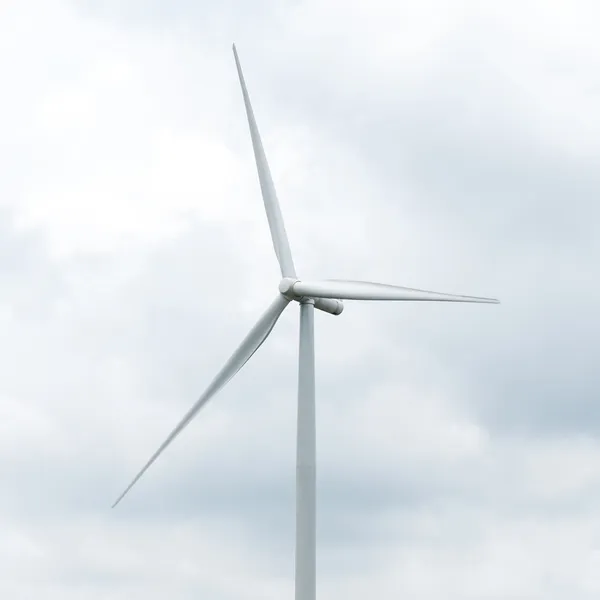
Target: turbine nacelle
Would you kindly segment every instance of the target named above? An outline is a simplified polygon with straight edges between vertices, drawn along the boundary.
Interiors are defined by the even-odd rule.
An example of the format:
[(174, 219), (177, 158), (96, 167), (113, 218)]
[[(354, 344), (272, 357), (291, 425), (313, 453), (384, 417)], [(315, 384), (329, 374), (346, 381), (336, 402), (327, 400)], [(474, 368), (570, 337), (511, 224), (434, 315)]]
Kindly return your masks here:
[(301, 281), (294, 278), (286, 277), (280, 281), (279, 288), (280, 293), (289, 300), (304, 303), (310, 300), (314, 303), (315, 308), (332, 315), (339, 315), (343, 312), (344, 306), (343, 302), (338, 299), (313, 297), (302, 294), (298, 294), (293, 287)]

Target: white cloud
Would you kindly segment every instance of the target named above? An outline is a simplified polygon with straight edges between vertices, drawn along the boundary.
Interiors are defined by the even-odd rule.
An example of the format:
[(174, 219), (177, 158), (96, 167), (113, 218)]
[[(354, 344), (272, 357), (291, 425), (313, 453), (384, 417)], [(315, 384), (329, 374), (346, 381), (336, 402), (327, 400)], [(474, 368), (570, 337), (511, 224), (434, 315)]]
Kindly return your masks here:
[[(0, 37), (2, 160), (0, 246), (0, 481), (0, 559), (8, 569), (0, 584), (2, 597), (89, 598), (159, 597), (276, 598), (293, 594), (293, 501), (297, 315), (291, 309), (253, 360), (153, 468), (117, 512), (108, 508), (118, 492), (190, 404), (276, 292), (277, 275), (229, 45), (237, 39), (298, 266), (306, 275), (368, 278), (475, 293), (495, 293), (508, 301), (500, 307), (366, 306), (349, 303), (341, 318), (317, 315), (320, 471), (319, 588), (321, 598), (531, 598), (584, 599), (598, 593), (596, 426), (590, 398), (597, 398), (593, 317), (598, 290), (590, 274), (599, 257), (590, 224), (595, 222), (597, 134), (595, 4), (538, 3), (349, 2), (262, 3), (257, 18), (231, 2), (219, 9), (192, 4), (32, 2), (4, 6)], [(565, 315), (574, 287), (586, 290), (586, 297)]]

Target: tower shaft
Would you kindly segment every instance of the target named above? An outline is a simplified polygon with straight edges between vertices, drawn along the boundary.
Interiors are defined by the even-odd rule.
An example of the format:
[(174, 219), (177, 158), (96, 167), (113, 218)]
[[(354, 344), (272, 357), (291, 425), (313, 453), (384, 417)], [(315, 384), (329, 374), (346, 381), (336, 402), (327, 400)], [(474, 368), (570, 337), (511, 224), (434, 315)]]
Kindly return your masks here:
[(308, 300), (300, 304), (300, 331), (297, 429), (296, 499), (296, 543), (295, 566), (295, 600), (315, 600), (316, 596), (316, 432), (315, 409), (315, 367), (314, 344), (314, 301)]

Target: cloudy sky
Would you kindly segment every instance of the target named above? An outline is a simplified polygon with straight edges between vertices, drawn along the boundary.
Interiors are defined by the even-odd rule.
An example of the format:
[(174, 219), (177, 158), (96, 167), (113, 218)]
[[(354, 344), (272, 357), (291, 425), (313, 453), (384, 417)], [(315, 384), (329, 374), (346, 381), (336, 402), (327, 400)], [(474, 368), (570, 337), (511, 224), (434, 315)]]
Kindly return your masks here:
[(279, 0), (205, 2), (189, 0), (1, 0), (0, 5), (0, 159), (0, 597), (12, 599), (268, 599), (293, 598), (295, 410), (298, 310), (288, 308), (271, 337), (239, 375), (201, 414), (116, 510), (109, 507), (274, 297), (279, 275), (263, 210), (231, 49), (236, 40), (274, 176), (298, 270), (302, 276), (364, 279), (459, 293), (500, 297), (502, 305), (348, 304), (342, 317), (316, 314), (319, 473), (318, 586), (320, 600), (590, 599), (600, 595), (600, 326), (598, 318), (600, 246), (600, 7), (591, 1)]

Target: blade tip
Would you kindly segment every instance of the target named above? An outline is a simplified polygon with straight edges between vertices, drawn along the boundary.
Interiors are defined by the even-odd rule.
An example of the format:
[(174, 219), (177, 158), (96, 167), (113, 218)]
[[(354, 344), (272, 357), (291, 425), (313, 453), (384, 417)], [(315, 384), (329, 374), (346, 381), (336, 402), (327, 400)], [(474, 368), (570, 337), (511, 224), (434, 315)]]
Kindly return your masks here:
[(133, 483), (126, 488), (116, 500), (111, 507), (113, 510), (118, 504), (122, 503), (121, 502), (129, 492), (133, 486), (135, 482), (135, 480)]

